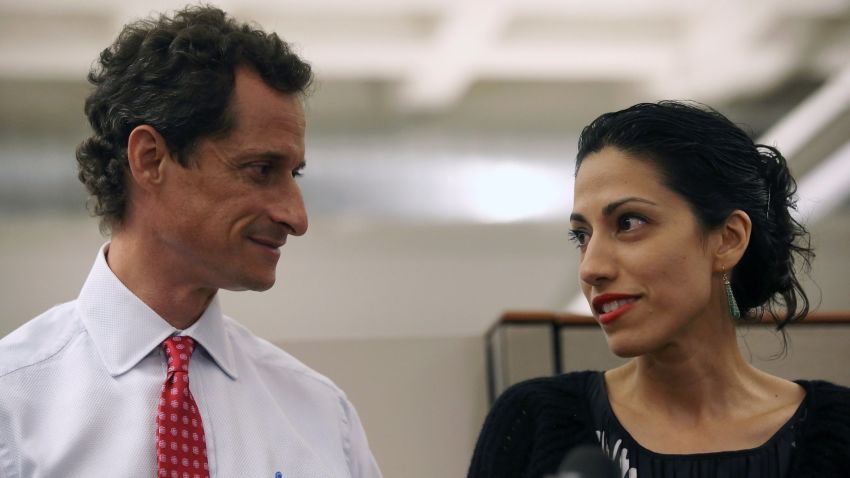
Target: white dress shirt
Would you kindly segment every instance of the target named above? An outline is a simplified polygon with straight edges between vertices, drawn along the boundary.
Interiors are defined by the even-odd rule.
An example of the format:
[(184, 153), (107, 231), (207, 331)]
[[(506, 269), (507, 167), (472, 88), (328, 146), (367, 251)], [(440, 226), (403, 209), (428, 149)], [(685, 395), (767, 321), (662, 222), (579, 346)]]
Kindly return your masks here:
[(279, 471), (282, 478), (376, 478), (382, 476), (370, 451), (359, 417), (345, 395), (332, 382), (265, 340), (259, 339), (235, 321), (222, 315), (218, 299), (214, 299), (199, 320), (184, 332), (173, 328), (122, 284), (108, 267), (104, 256), (107, 245), (102, 248), (77, 300), (52, 308), (0, 340), (0, 478), (149, 477), (156, 476), (155, 417), (161, 387), (166, 377), (166, 359), (160, 343), (173, 334), (192, 336), (199, 345), (190, 360), (190, 386), (202, 417), (211, 478), (274, 478)]

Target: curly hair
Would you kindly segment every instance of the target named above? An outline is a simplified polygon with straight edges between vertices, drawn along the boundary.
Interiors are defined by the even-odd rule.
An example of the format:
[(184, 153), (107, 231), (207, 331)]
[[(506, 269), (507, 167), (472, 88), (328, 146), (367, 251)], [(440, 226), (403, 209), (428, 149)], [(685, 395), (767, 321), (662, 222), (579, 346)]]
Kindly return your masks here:
[(805, 317), (809, 310), (809, 300), (797, 277), (797, 261), (801, 260), (805, 270), (809, 270), (814, 254), (807, 229), (790, 214), (796, 207), (796, 183), (782, 154), (774, 147), (754, 143), (748, 134), (720, 113), (703, 105), (671, 101), (641, 103), (621, 111), (603, 114), (586, 127), (580, 135), (576, 167), (576, 174), (586, 156), (609, 145), (657, 166), (666, 185), (686, 200), (706, 231), (720, 226), (734, 210), (743, 210), (753, 222), (750, 241), (742, 258), (731, 272), (732, 289), (742, 312), (758, 319), (766, 310), (781, 329), (788, 323)]
[(139, 125), (150, 125), (159, 132), (182, 166), (188, 167), (188, 156), (199, 139), (225, 135), (235, 126), (228, 108), (234, 87), (236, 66), (247, 66), (255, 70), (271, 88), (290, 94), (305, 94), (313, 79), (311, 67), (290, 50), (290, 46), (273, 33), (267, 33), (252, 25), (235, 21), (220, 9), (208, 6), (191, 6), (174, 13), (137, 21), (126, 25), (112, 45), (102, 51), (88, 78), (95, 88), (85, 101), (85, 111), (94, 133), (77, 147), (78, 177), (91, 195), (94, 215), (101, 216), (101, 229), (106, 233), (124, 222), (128, 197), (126, 181), (128, 171), (127, 142), (131, 131)]

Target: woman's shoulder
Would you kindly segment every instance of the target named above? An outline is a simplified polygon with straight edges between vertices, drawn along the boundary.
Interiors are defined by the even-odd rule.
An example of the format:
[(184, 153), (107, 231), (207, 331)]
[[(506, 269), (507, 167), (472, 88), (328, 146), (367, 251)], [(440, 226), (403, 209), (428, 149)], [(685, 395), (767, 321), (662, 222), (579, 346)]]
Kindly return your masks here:
[(850, 387), (823, 380), (797, 380), (796, 382), (802, 385), (807, 390), (813, 390), (819, 393), (836, 394), (845, 396), (850, 395)]
[[(546, 440), (574, 439), (579, 437), (591, 436), (593, 419), (589, 398), (595, 382), (602, 379), (602, 372), (584, 371), (526, 380), (510, 387), (501, 395), (492, 408), (489, 419), (493, 422), (512, 422), (515, 428), (525, 428), (528, 432)], [(520, 427), (520, 422), (527, 426)]]
[(800, 380), (796, 382), (808, 392), (805, 399), (806, 412), (801, 421), (801, 433), (797, 442), (797, 462), (795, 469), (799, 471), (799, 476), (840, 476), (846, 472), (846, 465), (850, 460), (850, 388), (821, 380)]
[(806, 399), (812, 422), (812, 427), (819, 428), (827, 428), (846, 437), (850, 444), (850, 388), (830, 382), (820, 380), (802, 381), (797, 382), (805, 388), (808, 395)]
[(518, 383), (505, 390), (495, 402), (482, 428), (469, 470), (469, 477), (478, 478), (537, 476), (554, 472), (565, 451), (582, 444), (595, 443), (590, 414), (587, 405), (587, 388), (590, 382), (599, 372), (575, 372), (556, 376), (530, 379)]
[(821, 380), (800, 380), (795, 381), (806, 390), (806, 403), (816, 419), (821, 413), (830, 414), (836, 413), (843, 416), (846, 419), (842, 422), (850, 428), (850, 393), (850, 388), (837, 384)]

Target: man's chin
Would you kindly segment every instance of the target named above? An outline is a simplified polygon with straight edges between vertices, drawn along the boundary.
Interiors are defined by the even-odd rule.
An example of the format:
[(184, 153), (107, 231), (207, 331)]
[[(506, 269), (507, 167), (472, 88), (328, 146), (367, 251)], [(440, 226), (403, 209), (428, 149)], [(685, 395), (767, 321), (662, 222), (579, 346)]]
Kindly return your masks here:
[(258, 285), (250, 287), (250, 289), (249, 290), (258, 292), (262, 292), (268, 290), (273, 287), (275, 281), (273, 278), (271, 281)]
[(270, 289), (275, 284), (276, 278), (274, 275), (269, 278), (247, 278), (237, 283), (221, 288), (231, 291), (249, 291), (262, 292)]

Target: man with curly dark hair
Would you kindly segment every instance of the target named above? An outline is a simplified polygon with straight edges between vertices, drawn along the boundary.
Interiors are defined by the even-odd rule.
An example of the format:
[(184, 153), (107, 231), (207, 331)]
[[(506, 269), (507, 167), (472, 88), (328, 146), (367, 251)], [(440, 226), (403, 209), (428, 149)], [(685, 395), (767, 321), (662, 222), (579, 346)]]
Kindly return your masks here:
[(217, 297), (218, 289), (263, 291), (273, 286), (280, 250), (289, 235), (301, 236), (307, 229), (307, 216), (297, 178), (304, 167), (305, 117), (301, 102), (312, 80), (312, 70), (276, 35), (233, 19), (216, 7), (198, 6), (127, 25), (112, 45), (103, 51), (88, 80), (95, 86), (84, 107), (94, 132), (77, 150), (79, 177), (91, 194), (91, 206), (112, 238), (101, 250), (78, 298), (47, 311), (0, 341), (0, 478), (43, 476), (280, 477), (381, 477), (358, 417), (345, 395), (332, 382), (222, 314)]

